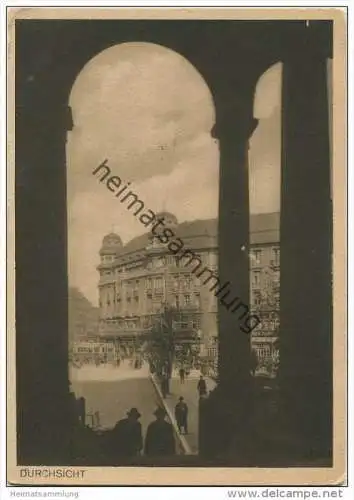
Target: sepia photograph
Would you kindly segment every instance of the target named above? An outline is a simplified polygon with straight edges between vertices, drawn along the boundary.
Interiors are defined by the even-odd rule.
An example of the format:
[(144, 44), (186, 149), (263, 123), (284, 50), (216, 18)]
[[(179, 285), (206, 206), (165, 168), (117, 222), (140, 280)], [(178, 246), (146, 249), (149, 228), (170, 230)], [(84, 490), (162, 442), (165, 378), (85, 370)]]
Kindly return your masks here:
[(8, 180), (11, 235), (8, 244), (7, 419), (8, 482), (25, 485), (183, 485), (342, 484), (346, 474), (346, 311), (346, 12), (344, 8), (242, 9), (149, 9), (32, 7), (8, 9)]

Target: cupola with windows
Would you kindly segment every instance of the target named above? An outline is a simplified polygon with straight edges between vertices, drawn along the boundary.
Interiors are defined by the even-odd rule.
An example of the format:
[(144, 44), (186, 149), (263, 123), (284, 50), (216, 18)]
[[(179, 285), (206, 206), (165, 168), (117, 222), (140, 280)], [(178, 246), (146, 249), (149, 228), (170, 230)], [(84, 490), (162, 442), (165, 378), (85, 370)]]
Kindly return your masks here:
[(171, 213), (166, 211), (163, 211), (156, 214), (156, 221), (161, 221), (165, 227), (173, 227), (178, 225), (178, 221), (176, 217), (176, 216)]
[(102, 244), (99, 254), (100, 254), (102, 263), (113, 261), (114, 259), (119, 253), (123, 247), (122, 239), (117, 234), (112, 232), (103, 237)]

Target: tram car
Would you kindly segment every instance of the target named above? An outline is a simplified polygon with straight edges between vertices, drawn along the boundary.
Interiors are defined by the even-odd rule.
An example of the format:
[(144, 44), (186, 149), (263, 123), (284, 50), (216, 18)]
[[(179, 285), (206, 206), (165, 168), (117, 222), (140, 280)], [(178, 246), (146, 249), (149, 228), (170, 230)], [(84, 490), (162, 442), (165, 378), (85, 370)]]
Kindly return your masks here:
[(72, 347), (71, 358), (74, 364), (78, 365), (89, 364), (94, 364), (98, 365), (100, 364), (115, 363), (116, 359), (116, 353), (115, 347), (113, 343), (105, 342), (84, 342), (75, 342)]

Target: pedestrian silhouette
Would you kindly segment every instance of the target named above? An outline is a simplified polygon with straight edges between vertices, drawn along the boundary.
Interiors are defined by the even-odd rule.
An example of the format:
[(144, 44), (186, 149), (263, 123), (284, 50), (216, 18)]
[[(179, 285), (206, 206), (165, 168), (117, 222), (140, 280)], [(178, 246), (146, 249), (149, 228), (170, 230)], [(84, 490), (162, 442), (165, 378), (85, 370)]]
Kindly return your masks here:
[(186, 403), (184, 402), (184, 398), (181, 396), (178, 403), (176, 404), (175, 409), (175, 416), (178, 428), (180, 433), (182, 432), (182, 428), (184, 429), (184, 433), (188, 435), (188, 407)]
[(167, 375), (163, 374), (162, 376), (161, 385), (161, 390), (163, 398), (164, 400), (167, 396), (169, 387), (169, 381)]
[(251, 349), (251, 372), (252, 376), (254, 376), (257, 368), (258, 366), (258, 357), (256, 352), (255, 349)]
[(185, 371), (183, 367), (181, 367), (179, 371), (180, 380), (181, 384), (183, 384), (185, 380)]
[(199, 379), (197, 389), (198, 389), (199, 397), (202, 397), (206, 395), (207, 393), (207, 389), (206, 382), (203, 376), (201, 374)]
[(141, 416), (139, 412), (136, 408), (132, 408), (127, 414), (127, 418), (118, 421), (112, 432), (112, 448), (113, 446), (112, 453), (116, 456), (126, 458), (133, 457), (139, 455), (143, 447), (142, 430), (141, 423), (138, 421)]
[(167, 456), (175, 454), (175, 440), (172, 425), (165, 420), (166, 412), (163, 408), (159, 407), (154, 413), (156, 420), (149, 424), (146, 435), (145, 444), (145, 454), (148, 456)]

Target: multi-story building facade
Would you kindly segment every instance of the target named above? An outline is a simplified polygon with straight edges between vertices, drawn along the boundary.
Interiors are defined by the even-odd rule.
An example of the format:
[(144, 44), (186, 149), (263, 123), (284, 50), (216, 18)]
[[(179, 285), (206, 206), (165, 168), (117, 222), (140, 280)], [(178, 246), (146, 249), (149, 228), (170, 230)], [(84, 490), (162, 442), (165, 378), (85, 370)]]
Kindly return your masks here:
[(252, 332), (252, 345), (256, 352), (261, 365), (267, 370), (267, 365), (276, 365), (279, 357), (279, 351), (277, 346), (279, 337), (280, 277), (279, 219), (278, 214), (264, 214), (264, 215), (255, 216), (259, 219), (254, 220), (254, 230), (251, 234), (250, 273), (250, 305), (253, 311), (260, 319), (260, 325)]
[[(121, 346), (138, 345), (144, 341), (144, 336), (150, 329), (166, 303), (180, 312), (174, 328), (179, 332), (179, 342), (199, 342), (201, 356), (215, 357), (217, 341), (217, 299), (209, 287), (204, 285), (190, 267), (184, 265), (162, 244), (149, 232), (133, 239), (125, 245), (117, 234), (111, 233), (104, 237), (100, 253), (99, 307), (100, 311), (99, 334), (101, 338)], [(279, 277), (279, 213), (251, 215), (251, 253), (250, 257), (251, 285), (250, 309), (259, 313), (262, 317), (262, 322), (253, 333), (253, 345), (261, 358), (273, 356), (272, 346), (277, 335), (278, 323), (278, 304), (274, 297), (278, 293)], [(217, 220), (200, 220), (178, 223), (176, 217), (168, 212), (157, 214), (158, 219), (163, 218), (165, 227), (170, 227), (176, 236), (182, 240), (186, 247), (194, 252), (205, 266), (217, 274)]]

